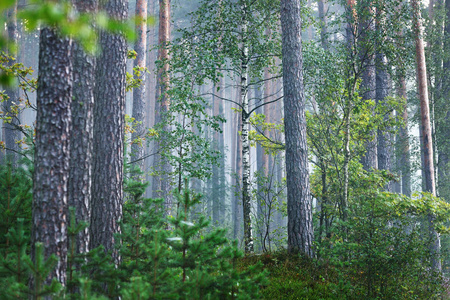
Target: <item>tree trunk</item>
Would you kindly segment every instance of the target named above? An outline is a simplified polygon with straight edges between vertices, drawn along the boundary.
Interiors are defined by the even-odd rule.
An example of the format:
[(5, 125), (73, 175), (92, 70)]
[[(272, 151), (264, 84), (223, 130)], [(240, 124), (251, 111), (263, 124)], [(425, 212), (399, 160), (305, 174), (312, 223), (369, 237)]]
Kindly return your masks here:
[[(156, 26), (151, 26), (148, 30), (148, 40), (147, 63), (147, 67), (150, 72), (146, 77), (147, 78), (146, 99), (148, 100), (146, 103), (146, 126), (153, 129), (155, 122), (156, 92), (156, 83), (157, 77), (155, 73), (156, 66), (157, 52), (155, 48), (157, 41), (157, 33)], [(154, 164), (154, 155), (150, 155), (154, 153), (155, 141), (151, 140), (146, 147), (147, 152), (149, 156), (145, 161), (146, 170), (150, 170)], [(152, 186), (153, 182), (151, 172), (146, 172), (146, 182), (150, 183), (146, 190), (145, 198), (151, 198), (153, 189)], [(159, 0), (149, 0), (147, 16), (154, 16), (156, 13), (156, 2)]]
[(72, 82), (71, 41), (67, 38), (61, 38), (54, 29), (42, 28), (40, 35), (39, 64), (39, 74), (37, 94), (37, 110), (36, 129), (33, 197), (34, 195), (33, 208), (32, 247), (31, 254), (35, 261), (35, 246), (38, 242), (43, 244), (45, 258), (48, 259), (50, 255), (55, 254), (59, 259), (57, 264), (45, 281), (47, 285), (55, 278), (64, 285), (66, 281), (67, 249), (67, 204), (68, 198), (67, 189), (69, 174), (70, 146), (69, 140), (70, 136), (71, 115), (70, 106), (72, 99)]
[(233, 163), (235, 163), (235, 174), (236, 178), (235, 185), (235, 191), (233, 199), (234, 199), (233, 204), (233, 218), (234, 222), (233, 223), (234, 227), (233, 230), (235, 239), (240, 239), (242, 235), (240, 231), (241, 226), (242, 200), (240, 196), (242, 194), (240, 184), (242, 176), (242, 140), (238, 133), (238, 129), (242, 126), (241, 118), (238, 118), (236, 131), (234, 130), (236, 142), (235, 152), (235, 159)]
[[(450, 58), (447, 54), (443, 59), (442, 72), (442, 76), (441, 80), (442, 86), (436, 112), (436, 127), (438, 155), (438, 192), (439, 196), (445, 198), (448, 202), (450, 199), (450, 138), (449, 134), (450, 130), (450, 112), (448, 109), (448, 99), (450, 99)], [(443, 43), (443, 53), (449, 53), (450, 49), (450, 0), (446, 0), (445, 3), (446, 18), (445, 19)]]
[(250, 126), (249, 119), (250, 117), (249, 112), (248, 85), (248, 47), (246, 38), (249, 25), (246, 16), (248, 8), (245, 1), (241, 1), (241, 8), (243, 12), (243, 21), (241, 25), (242, 35), (242, 43), (241, 70), (240, 93), (242, 109), (241, 115), (242, 125), (241, 137), (242, 141), (242, 190), (244, 233), (244, 249), (246, 254), (254, 252), (253, 245), (253, 239), (251, 217), (251, 195), (250, 172), (250, 149), (249, 132)]
[[(408, 131), (408, 115), (407, 106), (405, 102), (405, 104), (402, 112), (403, 126), (400, 127), (398, 136), (399, 138), (400, 157), (399, 161), (401, 174), (401, 184), (402, 194), (403, 194), (409, 197), (411, 196), (411, 172), (410, 153), (410, 149)], [(406, 101), (407, 97), (406, 90), (406, 81), (403, 75), (399, 79), (398, 96), (403, 98)]]
[(310, 257), (314, 257), (313, 244), (314, 237), (313, 232), (311, 199), (309, 183), (308, 160), (306, 134), (305, 103), (302, 70), (302, 53), (300, 0), (281, 0), (281, 7), (282, 44), (284, 100), (284, 116), (286, 147), (286, 163), (288, 214), (288, 251), (292, 253), (301, 253)]
[[(90, 221), (92, 160), (93, 134), (94, 82), (95, 84), (95, 57), (86, 54), (81, 45), (77, 42), (73, 42), (73, 97), (71, 105), (72, 117), (72, 130), (70, 138), (70, 168), (68, 192), (69, 194), (69, 207), (75, 207), (75, 218), (77, 223)], [(96, 13), (98, 4), (97, 0), (81, 1), (83, 0), (74, 0), (73, 3), (78, 12), (83, 13)], [(76, 253), (84, 253), (88, 252), (89, 247), (89, 230), (87, 228), (78, 234), (76, 241)]]
[[(361, 39), (359, 42), (359, 56), (363, 67), (362, 74), (362, 80), (360, 88), (363, 100), (370, 100), (375, 101), (376, 97), (376, 73), (374, 53), (371, 39), (375, 30), (375, 25), (373, 19), (373, 14), (369, 14), (369, 20), (364, 20), (361, 24), (360, 28), (361, 32)], [(376, 130), (370, 130), (368, 139), (365, 143), (366, 152), (361, 159), (362, 164), (364, 169), (368, 171), (372, 169), (378, 169), (377, 136)], [(372, 8), (368, 9), (372, 12)], [(373, 110), (371, 114), (374, 114)]]
[[(156, 94), (155, 119), (155, 124), (161, 123), (165, 122), (165, 116), (169, 110), (170, 102), (166, 92), (168, 87), (169, 81), (168, 73), (169, 69), (168, 58), (169, 60), (167, 45), (170, 41), (170, 10), (171, 0), (159, 0), (160, 9), (159, 10), (159, 32), (158, 43), (159, 47), (158, 56), (158, 60), (163, 63), (162, 67), (158, 70)], [(163, 142), (157, 140), (155, 147), (154, 167), (157, 172), (156, 176), (153, 177), (153, 197), (156, 197), (165, 199), (165, 212), (168, 213), (172, 207), (172, 204), (170, 199), (170, 176), (171, 168), (168, 162), (161, 154), (162, 151), (172, 151), (169, 149), (165, 149)], [(170, 129), (169, 124), (164, 124), (161, 131), (168, 133)]]
[[(145, 119), (146, 79), (146, 72), (140, 72), (142, 83), (141, 85), (133, 90), (133, 104), (132, 115), (135, 121), (135, 130), (132, 135), (131, 160), (136, 161), (135, 165), (142, 171), (144, 171), (144, 162), (145, 128), (146, 130)], [(136, 6), (135, 17), (137, 18), (138, 22), (136, 26), (136, 34), (137, 38), (135, 42), (136, 59), (134, 61), (134, 67), (142, 68), (146, 68), (147, 30), (147, 0), (136, 0)], [(143, 180), (144, 175), (140, 175), (135, 179)]]
[[(6, 151), (6, 157), (15, 169), (17, 161), (17, 152), (19, 148), (16, 142), (19, 138), (19, 132), (17, 128), (20, 122), (19, 116), (14, 111), (14, 106), (19, 104), (19, 90), (17, 86), (6, 87), (5, 91), (9, 99), (2, 103), (3, 109), (7, 116), (11, 118), (10, 121), (3, 121), (3, 135)], [(8, 40), (11, 44), (18, 43), (18, 31), (16, 14), (17, 16), (17, 0), (13, 7), (7, 11), (7, 26)], [(11, 45), (11, 49), (8, 49), (9, 55), (17, 59), (17, 50), (15, 49), (16, 45)], [(11, 66), (17, 62), (12, 60), (7, 63)]]
[[(411, 2), (413, 9), (413, 21), (415, 37), (416, 57), (417, 74), (418, 92), (420, 101), (421, 119), (421, 124), (422, 134), (424, 162), (422, 167), (424, 171), (425, 190), (435, 196), (436, 194), (434, 171), (433, 154), (432, 137), (429, 112), (429, 108), (426, 66), (423, 42), (422, 38), (420, 8), (418, 0), (412, 0)], [(429, 226), (430, 250), (432, 257), (432, 267), (434, 271), (441, 272), (440, 251), (440, 238), (434, 227), (434, 217), (430, 212), (428, 218)]]
[(318, 0), (318, 7), (320, 23), (320, 27), (321, 31), (320, 30), (321, 42), (322, 48), (326, 50), (328, 49), (328, 26), (326, 12), (326, 0)]
[[(383, 53), (377, 52), (376, 57), (376, 99), (377, 105), (384, 106), (386, 105), (386, 98), (389, 92), (389, 76), (387, 70), (387, 58)], [(387, 132), (391, 128), (386, 128), (382, 130), (378, 128), (377, 141), (378, 169), (382, 170), (391, 171), (391, 151), (392, 153), (391, 144), (391, 135)], [(389, 115), (385, 115), (383, 118), (383, 122), (387, 122), (389, 118)], [(392, 191), (392, 186), (388, 182), (387, 189), (388, 191)]]
[[(106, 251), (112, 251), (112, 257), (117, 265), (120, 261), (119, 254), (115, 246), (117, 242), (114, 235), (120, 232), (119, 222), (122, 218), (123, 192), (123, 161), (124, 139), (124, 119), (126, 76), (127, 42), (122, 35), (101, 31), (99, 38), (102, 52), (97, 61), (94, 114), (95, 118), (94, 129), (92, 198), (92, 211), (90, 231), (90, 249), (103, 245)], [(126, 21), (128, 9), (128, 0), (110, 0), (101, 7), (112, 18), (119, 21)]]

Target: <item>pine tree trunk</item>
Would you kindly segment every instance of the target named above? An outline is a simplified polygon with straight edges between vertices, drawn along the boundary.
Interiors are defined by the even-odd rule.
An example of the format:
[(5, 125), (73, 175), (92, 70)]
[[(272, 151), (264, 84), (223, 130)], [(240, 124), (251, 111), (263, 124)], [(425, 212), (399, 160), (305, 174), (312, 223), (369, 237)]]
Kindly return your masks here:
[[(141, 85), (133, 90), (133, 106), (132, 115), (135, 121), (135, 130), (132, 135), (131, 160), (136, 161), (135, 165), (142, 171), (144, 171), (144, 161), (145, 133), (145, 117), (146, 81), (146, 72), (140, 72), (142, 83)], [(136, 26), (136, 34), (137, 38), (134, 47), (137, 55), (134, 61), (134, 67), (142, 68), (146, 68), (147, 30), (147, 0), (136, 0), (136, 8), (135, 15), (138, 19), (138, 23)], [(143, 180), (143, 175), (140, 175), (138, 179)]]
[[(429, 109), (427, 78), (427, 74), (423, 41), (422, 39), (420, 10), (418, 0), (412, 0), (411, 2), (413, 10), (413, 21), (415, 37), (417, 74), (418, 92), (420, 101), (421, 121), (422, 138), (423, 146), (423, 152), (424, 158), (422, 167), (424, 171), (425, 190), (431, 194), (436, 195), (436, 191), (434, 174), (433, 151)], [(430, 248), (432, 259), (432, 267), (434, 271), (441, 272), (440, 251), (440, 238), (434, 227), (434, 217), (430, 212), (428, 218), (429, 226)]]
[(318, 0), (318, 8), (319, 14), (320, 26), (321, 32), (320, 30), (321, 42), (322, 48), (326, 50), (328, 49), (328, 23), (326, 13), (326, 0)]
[(61, 38), (54, 29), (42, 28), (40, 35), (39, 64), (39, 74), (37, 94), (37, 108), (34, 173), (33, 199), (32, 255), (34, 261), (35, 245), (39, 242), (43, 244), (45, 258), (48, 259), (50, 255), (55, 254), (59, 259), (57, 264), (45, 281), (48, 285), (54, 277), (64, 285), (66, 281), (67, 249), (67, 204), (68, 198), (67, 189), (69, 174), (70, 146), (69, 142), (71, 121), (72, 82), (71, 41), (67, 38)]
[[(153, 128), (155, 123), (156, 93), (156, 81), (157, 77), (155, 73), (156, 66), (157, 52), (155, 48), (157, 41), (157, 33), (156, 26), (150, 26), (148, 29), (148, 40), (147, 63), (147, 67), (150, 73), (146, 75), (147, 80), (146, 87), (146, 121), (145, 123), (148, 128)], [(151, 140), (146, 146), (146, 150), (149, 156), (145, 160), (145, 169), (150, 170), (154, 164), (154, 154), (153, 156), (155, 142)], [(152, 176), (150, 172), (146, 172), (146, 182), (151, 183), (147, 186), (145, 197), (150, 199), (152, 196)], [(153, 16), (156, 14), (156, 2), (159, 0), (149, 0), (147, 16)]]
[[(389, 76), (387, 70), (387, 58), (383, 53), (377, 52), (376, 57), (376, 99), (377, 105), (385, 106), (386, 98), (389, 93)], [(391, 135), (387, 132), (391, 128), (386, 128), (382, 130), (378, 129), (377, 140), (378, 169), (382, 170), (391, 171), (391, 159)], [(388, 192), (392, 190), (392, 186), (388, 184), (387, 188)], [(384, 122), (388, 121), (389, 117), (387, 114), (384, 118)]]
[(439, 196), (444, 198), (448, 201), (450, 198), (450, 138), (449, 134), (450, 130), (450, 112), (448, 108), (448, 99), (450, 99), (450, 58), (448, 54), (450, 50), (450, 0), (445, 0), (445, 7), (446, 15), (444, 27), (443, 49), (443, 53), (447, 53), (443, 60), (442, 69), (442, 79), (441, 77), (442, 88), (440, 94), (436, 120), (436, 127), (438, 155), (438, 190)]
[[(259, 142), (256, 146), (256, 164), (257, 172), (259, 176), (257, 183), (257, 190), (256, 201), (257, 199), (256, 224), (257, 232), (256, 234), (260, 240), (262, 249), (265, 249), (265, 245), (263, 243), (263, 238), (266, 232), (266, 225), (271, 225), (266, 223), (266, 216), (268, 200), (268, 196), (266, 190), (265, 182), (265, 178), (267, 178), (268, 160), (268, 156), (264, 153), (264, 149)], [(263, 99), (263, 95), (259, 85), (254, 88), (255, 96), (256, 101), (260, 101)], [(265, 108), (261, 107), (257, 109), (257, 114), (263, 114), (263, 109)], [(267, 222), (271, 219), (267, 218)], [(267, 117), (266, 120), (267, 123)]]
[[(7, 161), (8, 160), (12, 165), (14, 169), (17, 164), (17, 152), (19, 148), (16, 142), (20, 137), (17, 127), (20, 124), (19, 119), (20, 116), (14, 113), (14, 106), (19, 104), (19, 90), (17, 86), (6, 87), (5, 91), (9, 99), (2, 103), (3, 111), (11, 118), (8, 122), (3, 119), (3, 137), (5, 144)], [(7, 11), (7, 25), (8, 41), (11, 43), (17, 43), (18, 41), (17, 12), (17, 0), (13, 7)], [(16, 46), (11, 44), (12, 48), (7, 50), (10, 51), (9, 55), (17, 59), (17, 51), (13, 48)], [(17, 62), (11, 60), (8, 64), (11, 66)]]
[[(87, 54), (79, 43), (73, 41), (73, 97), (71, 106), (72, 114), (72, 130), (70, 138), (70, 149), (71, 147), (69, 184), (68, 188), (69, 196), (69, 207), (75, 207), (75, 217), (77, 223), (83, 222), (90, 223), (90, 217), (92, 172), (93, 123), (94, 94), (95, 72), (95, 57)], [(98, 4), (97, 0), (81, 1), (83, 0), (74, 0), (73, 3), (78, 12), (83, 13), (96, 13)], [(88, 251), (89, 247), (89, 230), (87, 228), (78, 234), (76, 241), (76, 253), (84, 253)]]
[[(362, 80), (360, 88), (363, 100), (370, 100), (375, 101), (376, 97), (376, 75), (375, 60), (371, 43), (372, 36), (375, 31), (375, 26), (372, 14), (369, 15), (370, 20), (364, 20), (361, 24), (361, 39), (359, 42), (359, 56), (363, 67), (362, 76)], [(362, 164), (364, 169), (368, 171), (372, 169), (378, 169), (377, 134), (375, 130), (370, 130), (368, 139), (365, 143), (366, 152), (361, 159)], [(369, 11), (373, 11), (371, 7)]]
[(283, 73), (284, 101), (284, 116), (286, 147), (286, 161), (288, 216), (288, 251), (292, 253), (301, 253), (310, 257), (314, 257), (313, 244), (314, 240), (312, 218), (311, 198), (309, 184), (308, 159), (307, 150), (306, 133), (305, 102), (302, 71), (302, 53), (300, 0), (281, 0), (281, 10)]
[[(160, 9), (159, 10), (159, 32), (158, 43), (159, 47), (158, 54), (158, 60), (164, 64), (158, 71), (156, 94), (155, 117), (155, 124), (161, 123), (165, 122), (165, 115), (169, 112), (170, 101), (166, 92), (168, 87), (169, 81), (168, 73), (169, 69), (169, 65), (167, 61), (169, 58), (167, 45), (170, 41), (170, 14), (171, 0), (159, 0)], [(164, 143), (163, 138), (156, 142), (155, 148), (154, 167), (158, 174), (153, 177), (153, 197), (156, 197), (165, 199), (165, 211), (167, 215), (172, 208), (172, 204), (170, 198), (170, 177), (171, 167), (166, 159), (162, 155), (162, 151), (172, 151), (164, 147)], [(164, 124), (162, 130), (167, 134), (170, 129), (170, 125)]]
[[(400, 127), (398, 136), (399, 138), (400, 158), (399, 162), (401, 167), (400, 169), (401, 173), (401, 177), (402, 193), (403, 194), (409, 197), (411, 196), (411, 172), (410, 153), (410, 149), (408, 131), (408, 114), (406, 102), (402, 112), (402, 117), (404, 124)], [(406, 81), (404, 76), (400, 76), (398, 91), (398, 96), (406, 100), (407, 99), (406, 88)]]
[(233, 230), (235, 239), (240, 239), (242, 235), (241, 234), (241, 228), (242, 222), (241, 224), (242, 204), (242, 200), (240, 195), (242, 195), (241, 191), (242, 187), (240, 185), (242, 177), (242, 140), (238, 133), (238, 128), (242, 128), (242, 123), (241, 118), (238, 118), (237, 127), (235, 131), (234, 130), (236, 142), (235, 153), (235, 161), (232, 163), (235, 163), (235, 175), (236, 173), (235, 189), (233, 205), (233, 220), (234, 220), (233, 224), (234, 226)]
[[(114, 235), (120, 232), (119, 222), (122, 218), (123, 192), (123, 161), (124, 139), (124, 120), (126, 75), (127, 43), (122, 35), (101, 31), (99, 38), (101, 53), (97, 60), (94, 114), (95, 119), (94, 130), (93, 169), (92, 192), (92, 210), (90, 232), (90, 249), (103, 245), (106, 251), (112, 251), (112, 257), (117, 265), (120, 261), (120, 256), (115, 246), (117, 241)], [(128, 12), (128, 0), (110, 0), (101, 7), (112, 18), (119, 21), (126, 20)]]

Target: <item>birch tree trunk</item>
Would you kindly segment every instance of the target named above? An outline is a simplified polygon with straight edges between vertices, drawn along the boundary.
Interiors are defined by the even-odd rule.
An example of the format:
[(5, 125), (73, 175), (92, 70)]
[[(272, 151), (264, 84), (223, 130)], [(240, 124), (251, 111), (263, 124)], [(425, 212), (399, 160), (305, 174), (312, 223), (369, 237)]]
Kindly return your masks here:
[(246, 16), (249, 12), (245, 1), (241, 0), (241, 8), (243, 12), (243, 19), (241, 31), (242, 40), (241, 59), (241, 70), (240, 93), (242, 109), (241, 115), (242, 123), (241, 133), (242, 145), (242, 192), (243, 210), (244, 232), (244, 250), (246, 254), (254, 252), (253, 243), (253, 238), (251, 218), (251, 195), (250, 172), (250, 153), (249, 130), (250, 125), (249, 120), (250, 117), (249, 112), (248, 85), (248, 56), (247, 33), (249, 24)]
[(313, 245), (314, 237), (313, 232), (311, 198), (309, 184), (308, 157), (307, 148), (306, 133), (305, 102), (302, 69), (301, 13), (301, 0), (281, 0), (281, 7), (283, 83), (284, 91), (284, 114), (286, 154), (287, 197), (288, 215), (288, 251), (292, 253), (301, 253), (309, 257), (314, 257)]

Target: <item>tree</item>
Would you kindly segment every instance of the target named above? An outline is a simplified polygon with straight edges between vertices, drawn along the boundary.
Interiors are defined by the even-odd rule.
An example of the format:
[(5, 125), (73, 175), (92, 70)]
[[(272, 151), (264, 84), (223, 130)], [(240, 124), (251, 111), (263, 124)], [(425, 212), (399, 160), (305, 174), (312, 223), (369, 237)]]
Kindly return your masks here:
[(132, 147), (131, 152), (132, 160), (137, 160), (136, 165), (142, 170), (144, 170), (144, 148), (142, 140), (143, 136), (145, 133), (145, 109), (146, 87), (145, 83), (146, 77), (145, 67), (146, 69), (147, 29), (147, 0), (138, 0), (136, 3), (136, 12), (135, 14), (137, 19), (136, 30), (136, 34), (137, 38), (135, 42), (136, 59), (134, 61), (134, 67), (139, 69), (140, 80), (142, 80), (142, 84), (133, 90), (133, 109), (132, 114), (136, 125), (132, 137)]
[[(424, 172), (425, 191), (430, 193), (434, 196), (436, 196), (436, 190), (434, 172), (432, 137), (430, 121), (428, 93), (427, 78), (427, 73), (422, 35), (421, 28), (421, 18), (419, 4), (419, 0), (412, 0), (411, 2), (413, 10), (413, 21), (415, 40), (416, 55), (417, 77), (418, 93), (420, 101), (422, 140), (423, 162), (422, 168)], [(440, 238), (434, 226), (434, 217), (430, 211), (428, 216), (430, 244), (430, 250), (432, 257), (432, 267), (434, 271), (441, 272), (441, 265), (439, 256), (440, 248)]]
[[(158, 63), (159, 61), (156, 90), (155, 124), (161, 123), (163, 127), (163, 132), (168, 132), (169, 128), (165, 121), (170, 105), (170, 101), (167, 94), (167, 90), (169, 85), (169, 79), (168, 75), (169, 67), (168, 58), (169, 60), (168, 45), (170, 41), (170, 16), (171, 0), (159, 0), (159, 21), (158, 44)], [(153, 177), (153, 183), (152, 187), (153, 193), (153, 197), (163, 197), (166, 201), (165, 209), (167, 213), (171, 208), (171, 204), (169, 199), (170, 195), (170, 176), (171, 168), (167, 161), (163, 156), (161, 152), (164, 151), (171, 151), (171, 149), (164, 149), (161, 145), (160, 141), (156, 141), (155, 150), (154, 167), (157, 173)]]
[(69, 175), (71, 110), (72, 92), (72, 72), (71, 51), (72, 47), (70, 39), (61, 37), (57, 30), (53, 28), (46, 27), (41, 29), (40, 38), (39, 61), (39, 74), (37, 94), (37, 108), (34, 173), (33, 200), (32, 256), (34, 255), (36, 243), (42, 243), (44, 248), (44, 255), (47, 260), (52, 254), (57, 255), (59, 260), (55, 268), (46, 280), (47, 285), (54, 278), (64, 284), (66, 280), (67, 244), (67, 203), (68, 199), (67, 188)]
[[(120, 221), (122, 217), (123, 191), (123, 160), (124, 138), (124, 111), (125, 101), (127, 45), (125, 38), (120, 34), (103, 31), (99, 33), (99, 43), (101, 47), (101, 53), (97, 60), (94, 113), (94, 131), (93, 166), (92, 187), (92, 207), (90, 229), (90, 249), (103, 245), (106, 251), (112, 251), (112, 256), (116, 264), (121, 260), (115, 248), (116, 240), (114, 234), (120, 232)], [(117, 21), (123, 21), (127, 19), (128, 1), (124, 0), (112, 0), (101, 4), (100, 8), (105, 10), (109, 17)]]
[[(84, 222), (89, 224), (90, 218), (91, 205), (92, 163), (94, 96), (95, 74), (95, 57), (85, 52), (81, 44), (74, 41), (72, 50), (73, 54), (73, 99), (71, 104), (72, 118), (72, 129), (70, 139), (70, 146), (71, 150), (70, 159), (70, 169), (68, 190), (69, 196), (68, 205), (75, 208), (75, 217), (77, 223)], [(98, 4), (97, 0), (81, 1), (83, 0), (73, 0), (74, 5), (79, 14), (96, 13)], [(89, 248), (89, 230), (86, 228), (78, 233), (77, 239), (76, 252), (81, 253), (87, 252)]]
[[(19, 148), (16, 142), (19, 136), (17, 127), (19, 123), (19, 117), (16, 112), (19, 101), (19, 89), (15, 86), (6, 87), (6, 94), (9, 98), (2, 103), (3, 109), (8, 116), (8, 120), (3, 123), (3, 134), (6, 151), (6, 158), (16, 167), (17, 155), (17, 151)], [(10, 56), (16, 58), (17, 54), (17, 46), (14, 44), (18, 42), (17, 13), (17, 1), (15, 1), (13, 6), (7, 11), (7, 30)], [(13, 59), (8, 62), (10, 66), (14, 64)]]
[[(272, 102), (264, 103), (264, 99), (249, 98), (249, 91), (264, 84), (263, 76), (264, 68), (268, 66), (274, 69), (274, 59), (280, 56), (278, 25), (276, 21), (278, 16), (278, 2), (262, 0), (257, 1), (243, 0), (236, 1), (224, 0), (222, 1), (201, 1), (201, 5), (192, 15), (193, 23), (192, 28), (182, 30), (182, 37), (174, 42), (172, 64), (177, 63), (177, 68), (171, 65), (172, 73), (179, 72), (185, 76), (189, 75), (194, 81), (187, 84), (194, 86), (203, 84), (209, 81), (215, 84), (226, 74), (233, 81), (238, 78), (237, 88), (239, 93), (236, 97), (222, 98), (222, 100), (234, 103), (238, 108), (240, 115), (240, 136), (242, 144), (242, 170), (241, 187), (243, 210), (244, 234), (244, 246), (247, 253), (253, 252), (253, 235), (251, 215), (250, 145), (249, 136), (250, 125), (249, 121), (252, 114), (261, 106)], [(266, 36), (266, 29), (271, 29), (271, 35)], [(273, 80), (275, 76), (268, 80)]]
[(301, 14), (301, 0), (281, 0), (282, 53), (284, 98), (284, 114), (286, 149), (286, 164), (288, 211), (288, 251), (294, 253), (301, 253), (310, 257), (314, 257), (313, 245), (314, 237), (312, 219), (312, 207), (309, 185), (308, 160), (306, 137), (305, 103), (303, 82), (302, 67)]

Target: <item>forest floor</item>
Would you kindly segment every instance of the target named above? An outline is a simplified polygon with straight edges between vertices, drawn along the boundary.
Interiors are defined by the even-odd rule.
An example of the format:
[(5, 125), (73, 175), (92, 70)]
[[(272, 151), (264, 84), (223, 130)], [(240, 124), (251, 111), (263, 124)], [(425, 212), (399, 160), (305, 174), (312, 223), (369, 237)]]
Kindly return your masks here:
[(290, 255), (284, 252), (268, 253), (243, 257), (238, 264), (239, 268), (245, 269), (246, 267), (260, 262), (269, 273), (268, 284), (262, 289), (263, 299), (345, 299), (450, 299), (449, 280), (443, 277), (430, 283), (429, 279), (420, 278), (406, 282), (392, 276), (386, 276), (382, 277), (374, 271), (374, 274), (368, 274), (354, 266), (333, 266), (325, 261), (313, 260), (298, 256)]

